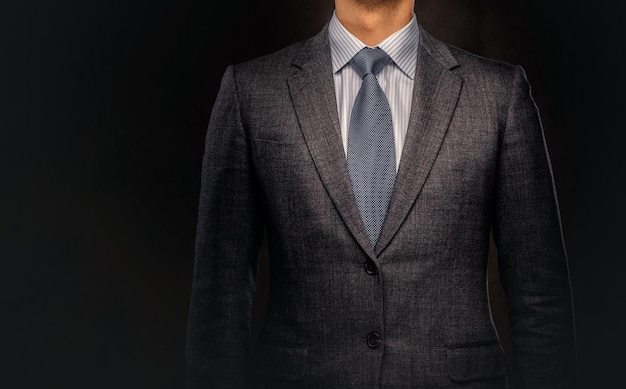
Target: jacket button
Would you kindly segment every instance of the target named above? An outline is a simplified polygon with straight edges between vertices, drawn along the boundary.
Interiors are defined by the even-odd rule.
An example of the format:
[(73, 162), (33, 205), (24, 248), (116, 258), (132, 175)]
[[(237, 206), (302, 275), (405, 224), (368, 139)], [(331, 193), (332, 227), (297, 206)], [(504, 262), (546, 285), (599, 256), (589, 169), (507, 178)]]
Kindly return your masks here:
[(371, 260), (368, 260), (365, 264), (365, 269), (367, 274), (373, 276), (378, 274), (378, 270), (375, 263)]
[(369, 348), (375, 349), (381, 346), (382, 340), (381, 336), (377, 333), (373, 332), (367, 335), (367, 344)]

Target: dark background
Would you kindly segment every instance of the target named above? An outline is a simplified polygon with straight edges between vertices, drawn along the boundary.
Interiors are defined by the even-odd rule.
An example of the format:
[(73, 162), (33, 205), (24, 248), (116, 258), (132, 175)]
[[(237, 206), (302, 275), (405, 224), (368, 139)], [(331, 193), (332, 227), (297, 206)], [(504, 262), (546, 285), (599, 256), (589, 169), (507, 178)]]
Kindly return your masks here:
[[(318, 32), (334, 8), (331, 0), (252, 0), (232, 2), (153, 0), (100, 0), (60, 2), (31, 1), (0, 5), (0, 276), (1, 293), (0, 382), (5, 388), (182, 388), (184, 384), (184, 345), (191, 276), (198, 190), (205, 129), (223, 70), (229, 64), (264, 54)], [(569, 252), (576, 311), (581, 379), (584, 388), (617, 388), (623, 367), (625, 257), (620, 247), (626, 235), (622, 183), (624, 179), (624, 69), (624, 15), (617, 1), (417, 0), (418, 21), (436, 37), (472, 52), (524, 65), (543, 118), (561, 204), (564, 233)]]

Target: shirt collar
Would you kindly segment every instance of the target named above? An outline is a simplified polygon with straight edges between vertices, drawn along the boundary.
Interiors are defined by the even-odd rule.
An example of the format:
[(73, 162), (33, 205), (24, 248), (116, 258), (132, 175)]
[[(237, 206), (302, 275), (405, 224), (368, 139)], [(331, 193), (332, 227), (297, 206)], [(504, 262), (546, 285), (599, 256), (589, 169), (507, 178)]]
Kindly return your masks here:
[[(417, 60), (417, 45), (419, 38), (419, 30), (415, 14), (413, 14), (412, 20), (405, 26), (375, 46), (382, 48), (389, 55), (391, 59), (400, 69), (404, 73), (412, 80), (415, 75)], [(336, 16), (334, 11), (329, 24), (329, 36), (331, 53), (331, 57), (333, 72), (335, 73), (342, 69), (361, 49), (368, 46), (362, 42), (347, 30), (340, 22)]]

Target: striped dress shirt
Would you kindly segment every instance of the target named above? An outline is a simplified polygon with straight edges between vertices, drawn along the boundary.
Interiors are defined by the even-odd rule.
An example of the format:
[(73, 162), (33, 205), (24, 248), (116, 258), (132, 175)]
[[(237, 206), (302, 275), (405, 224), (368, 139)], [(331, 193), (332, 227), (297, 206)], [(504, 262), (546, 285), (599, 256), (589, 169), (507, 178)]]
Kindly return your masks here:
[(419, 38), (419, 30), (415, 14), (408, 24), (375, 46), (367, 46), (347, 30), (333, 13), (329, 26), (329, 35), (335, 91), (344, 149), (347, 155), (347, 146), (348, 132), (352, 108), (362, 82), (359, 76), (349, 62), (363, 47), (379, 47), (389, 55), (391, 60), (376, 77), (382, 89), (387, 96), (392, 114), (396, 159), (396, 170), (398, 169), (407, 129), (412, 102), (412, 97), (417, 59), (417, 45)]

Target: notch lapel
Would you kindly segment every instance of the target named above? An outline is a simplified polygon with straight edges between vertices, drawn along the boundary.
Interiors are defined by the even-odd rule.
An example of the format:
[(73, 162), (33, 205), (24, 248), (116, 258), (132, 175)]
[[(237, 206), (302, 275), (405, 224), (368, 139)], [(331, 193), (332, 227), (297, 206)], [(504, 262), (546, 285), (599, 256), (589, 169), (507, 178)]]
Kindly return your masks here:
[(449, 70), (459, 65), (445, 45), (431, 37), (428, 33), (420, 28), (420, 41), (418, 49), (417, 67), (408, 130), (389, 208), (376, 249), (376, 254), (380, 255), (389, 244), (408, 215), (422, 188), (437, 156), (454, 112), (463, 81)]
[(293, 62), (294, 69), (288, 80), (289, 91), (296, 114), (308, 148), (320, 177), (337, 210), (355, 239), (371, 259), (375, 260), (374, 250), (370, 243), (355, 200), (347, 169), (346, 158), (343, 147), (336, 103), (327, 26), (320, 33), (305, 43)]

